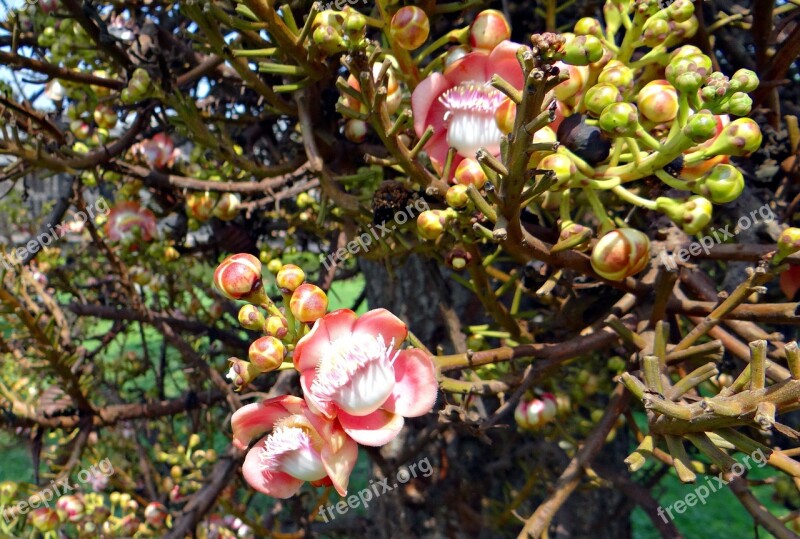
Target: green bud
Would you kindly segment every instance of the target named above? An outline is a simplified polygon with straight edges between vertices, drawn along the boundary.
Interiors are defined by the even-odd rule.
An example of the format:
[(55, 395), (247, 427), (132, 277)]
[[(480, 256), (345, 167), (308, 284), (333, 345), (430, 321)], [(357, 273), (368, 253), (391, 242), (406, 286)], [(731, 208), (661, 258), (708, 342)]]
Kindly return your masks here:
[(543, 170), (552, 170), (556, 175), (556, 182), (550, 188), (551, 191), (558, 191), (564, 185), (577, 173), (577, 169), (569, 157), (560, 153), (555, 153), (545, 156), (539, 163), (537, 168)]
[(669, 22), (666, 20), (661, 18), (651, 17), (645, 24), (642, 33), (643, 42), (649, 47), (654, 47), (666, 40), (671, 30)]
[(585, 101), (586, 106), (590, 113), (597, 117), (600, 115), (605, 108), (614, 103), (622, 101), (622, 96), (619, 90), (615, 85), (608, 83), (598, 83), (587, 90)]
[(729, 164), (718, 164), (713, 167), (711, 171), (697, 181), (697, 183), (692, 187), (692, 191), (708, 198), (714, 203), (721, 204), (730, 202), (738, 198), (742, 192), (745, 184), (743, 174), (736, 168)]
[(597, 61), (604, 55), (604, 49), (602, 43), (598, 38), (592, 35), (580, 35), (568, 41), (564, 47), (564, 53), (563, 62), (578, 66), (584, 66)]
[(773, 263), (776, 264), (783, 260), (786, 257), (796, 252), (800, 251), (800, 228), (791, 227), (784, 230), (779, 237), (777, 244), (777, 254), (773, 259)]
[(690, 0), (676, 0), (665, 9), (667, 16), (674, 21), (679, 22), (687, 22), (694, 14), (694, 3)]
[(686, 56), (680, 56), (672, 59), (665, 70), (665, 74), (668, 81), (681, 92), (689, 93), (693, 93), (697, 91), (710, 73), (712, 67), (710, 58), (703, 54), (694, 54)]
[(677, 201), (668, 197), (658, 197), (656, 200), (657, 209), (669, 217), (675, 224), (679, 226), (688, 234), (696, 234), (703, 230), (708, 224), (712, 218), (713, 208), (711, 202), (707, 199), (696, 194), (685, 201)]
[(752, 106), (752, 100), (749, 95), (743, 92), (735, 92), (730, 98), (727, 104), (727, 109), (730, 114), (737, 116), (746, 116), (750, 113)]
[(697, 143), (701, 143), (710, 139), (716, 134), (717, 128), (717, 120), (708, 110), (702, 110), (690, 117), (687, 122), (682, 131), (688, 138)]
[(600, 21), (591, 17), (583, 17), (576, 22), (574, 29), (574, 33), (577, 35), (587, 35), (598, 36), (602, 35), (602, 29)]
[(622, 95), (627, 95), (633, 89), (634, 76), (633, 71), (627, 66), (618, 61), (612, 61), (607, 64), (598, 77), (598, 82), (603, 83), (610, 83), (618, 88)]
[(314, 30), (313, 35), (313, 39), (316, 45), (327, 54), (332, 55), (344, 51), (346, 47), (340, 34), (334, 27), (326, 25), (321, 25)]
[(5, 481), (0, 484), (0, 505), (5, 506), (9, 505), (14, 498), (18, 490), (18, 485), (13, 481)]
[(446, 201), (449, 206), (455, 209), (462, 209), (466, 207), (470, 201), (469, 197), (467, 193), (468, 189), (467, 185), (457, 184), (450, 187), (446, 193)]
[(262, 330), (265, 323), (265, 318), (256, 305), (248, 304), (241, 308), (238, 314), (238, 320), (241, 326), (247, 329), (255, 331)]
[(622, 18), (620, 9), (616, 3), (611, 0), (606, 0), (603, 6), (603, 17), (605, 21), (608, 34), (614, 36), (622, 25)]
[(625, 102), (619, 102), (607, 106), (600, 115), (598, 125), (605, 131), (615, 137), (626, 137), (633, 136), (636, 132), (639, 126), (638, 119), (638, 111), (633, 104)]
[(758, 125), (755, 121), (749, 118), (739, 118), (724, 127), (720, 134), (711, 146), (705, 152), (706, 157), (712, 157), (718, 155), (746, 156), (758, 149), (762, 141), (762, 134)]
[(753, 71), (746, 69), (738, 69), (731, 78), (731, 83), (735, 90), (747, 93), (754, 91), (759, 86), (759, 80), (757, 76)]

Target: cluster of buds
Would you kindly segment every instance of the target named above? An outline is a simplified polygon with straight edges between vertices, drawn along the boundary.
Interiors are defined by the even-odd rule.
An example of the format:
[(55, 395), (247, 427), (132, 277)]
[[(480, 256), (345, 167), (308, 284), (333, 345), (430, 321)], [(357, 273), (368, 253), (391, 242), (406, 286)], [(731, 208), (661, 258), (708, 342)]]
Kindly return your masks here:
[(134, 70), (126, 88), (121, 91), (120, 96), (121, 101), (126, 104), (132, 104), (151, 96), (154, 92), (155, 88), (149, 73), (146, 69), (140, 67)]
[(228, 192), (217, 195), (208, 191), (203, 192), (191, 193), (186, 199), (186, 211), (188, 215), (199, 222), (203, 222), (208, 221), (211, 217), (215, 217), (223, 221), (228, 221), (232, 220), (238, 216), (241, 205), (241, 200), (238, 194)]
[(359, 12), (348, 7), (342, 11), (330, 10), (325, 10), (317, 14), (312, 25), (313, 30), (312, 37), (313, 43), (324, 56), (337, 54), (349, 49), (353, 49), (363, 45), (368, 19)]
[(248, 301), (239, 311), (238, 318), (241, 327), (260, 332), (264, 335), (252, 342), (248, 352), (249, 361), (233, 357), (229, 359), (230, 367), (228, 377), (238, 389), (252, 382), (258, 375), (279, 369), (283, 364), (289, 350), (294, 347), (298, 339), (307, 333), (311, 325), (326, 314), (328, 306), (328, 298), (324, 291), (315, 285), (305, 282), (305, 272), (294, 264), (284, 264), (276, 271), (275, 282), (281, 294), (283, 306), (278, 307), (266, 294), (262, 277), (262, 262), (253, 255), (242, 253), (227, 257), (217, 268), (214, 277), (215, 287), (229, 299)]

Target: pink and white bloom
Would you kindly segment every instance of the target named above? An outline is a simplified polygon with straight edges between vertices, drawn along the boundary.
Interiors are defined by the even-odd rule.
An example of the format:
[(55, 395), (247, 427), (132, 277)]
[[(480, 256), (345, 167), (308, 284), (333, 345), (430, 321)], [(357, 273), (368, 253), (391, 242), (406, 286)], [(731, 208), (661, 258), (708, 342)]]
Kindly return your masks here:
[(151, 241), (157, 234), (156, 216), (149, 210), (132, 201), (123, 201), (118, 203), (111, 209), (105, 227), (106, 233), (110, 241), (114, 242), (134, 240), (137, 236), (146, 242)]
[(245, 450), (253, 439), (262, 437), (247, 453), (243, 467), (243, 477), (254, 489), (277, 498), (288, 498), (296, 494), (304, 482), (308, 481), (315, 485), (332, 484), (341, 496), (346, 495), (349, 478), (358, 456), (358, 447), (355, 441), (346, 435), (337, 421), (313, 413), (302, 398), (287, 395), (244, 406), (232, 415), (233, 446)]
[(293, 355), (295, 368), (301, 373), (301, 381), (306, 401), (311, 409), (329, 418), (337, 418), (346, 433), (359, 443), (369, 446), (381, 446), (394, 439), (403, 426), (404, 418), (421, 416), (431, 411), (435, 403), (438, 389), (432, 359), (426, 354), (418, 349), (399, 350), (408, 335), (407, 327), (401, 320), (385, 309), (375, 309), (359, 317), (348, 308), (332, 312), (317, 320), (311, 331), (298, 342)]
[(506, 97), (503, 93), (491, 86), (489, 82), (494, 74), (498, 74), (516, 88), (521, 89), (523, 85), (523, 73), (515, 54), (521, 45), (506, 40), (499, 43), (492, 51), (476, 50), (465, 54), (447, 66), (443, 74), (433, 73), (419, 84), (412, 94), (412, 105), (415, 132), (421, 137), (429, 125), (434, 127), (434, 134), (424, 148), (436, 166), (443, 166), (450, 146), (458, 151), (453, 169), (463, 157), (474, 158), (476, 150), (483, 148), (495, 155), (499, 154), (502, 135), (495, 119), (495, 112)]
[(137, 153), (141, 155), (150, 167), (156, 169), (163, 169), (173, 164), (175, 159), (179, 154), (179, 150), (175, 148), (175, 144), (170, 136), (164, 133), (158, 133), (151, 138), (142, 142), (137, 145)]

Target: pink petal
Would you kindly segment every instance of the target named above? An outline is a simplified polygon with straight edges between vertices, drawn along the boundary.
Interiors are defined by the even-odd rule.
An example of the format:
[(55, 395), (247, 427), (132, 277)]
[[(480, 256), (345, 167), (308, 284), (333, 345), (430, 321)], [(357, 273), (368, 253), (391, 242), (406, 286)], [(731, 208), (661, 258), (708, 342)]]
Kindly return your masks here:
[(320, 359), (328, 349), (330, 345), (330, 339), (326, 326), (322, 323), (322, 319), (317, 319), (309, 333), (299, 340), (293, 353), (293, 361), (295, 368), (302, 373), (306, 371), (315, 369)]
[(321, 401), (311, 390), (313, 381), (316, 376), (316, 369), (309, 369), (301, 373), (300, 380), (306, 404), (312, 413), (322, 415), (331, 418), (335, 417), (336, 411), (334, 404), (329, 401)]
[(474, 51), (465, 55), (453, 63), (445, 69), (445, 75), (451, 86), (455, 86), (463, 82), (473, 82), (482, 83), (486, 82), (487, 63), (489, 56), (485, 51)]
[(328, 332), (330, 341), (333, 342), (341, 338), (349, 338), (358, 317), (355, 312), (349, 309), (340, 309), (331, 312), (324, 316), (321, 320)]
[(414, 128), (417, 136), (421, 136), (427, 128), (429, 111), (434, 103), (438, 103), (438, 98), (450, 85), (446, 78), (438, 73), (434, 73), (419, 83), (412, 93), (412, 109), (414, 121)]
[(252, 440), (271, 430), (277, 420), (296, 413), (302, 413), (304, 401), (297, 397), (287, 395), (244, 406), (235, 412), (231, 419), (233, 434), (232, 444), (239, 449), (246, 449)]
[(341, 424), (347, 434), (355, 441), (366, 446), (382, 446), (394, 439), (403, 427), (404, 420), (401, 415), (379, 409), (371, 414), (364, 416), (352, 416), (340, 410), (338, 417)]
[(349, 479), (358, 457), (358, 444), (351, 438), (344, 436), (344, 445), (338, 452), (334, 452), (330, 446), (326, 445), (321, 452), (321, 456), (325, 469), (333, 484), (340, 496), (346, 496)]
[(497, 45), (490, 54), (487, 64), (486, 81), (490, 80), (493, 74), (498, 74), (518, 89), (522, 89), (524, 81), (522, 69), (517, 59), (516, 55), (517, 51), (521, 45), (507, 40)]
[(394, 340), (394, 348), (399, 349), (402, 343), (406, 338), (408, 334), (408, 330), (406, 324), (393, 314), (386, 309), (381, 308), (370, 311), (361, 316), (356, 323), (353, 329), (353, 334), (354, 338), (360, 335), (373, 336), (381, 335), (388, 346)]
[(420, 350), (415, 349), (401, 351), (394, 363), (396, 383), (392, 394), (382, 407), (387, 410), (401, 415), (405, 417), (416, 417), (424, 415), (431, 411), (436, 401), (438, 389), (433, 363), (430, 357)]
[[(261, 449), (257, 446), (247, 452), (242, 468), (243, 477), (251, 487), (260, 492), (276, 498), (289, 498), (298, 492), (304, 482), (283, 472), (273, 472), (264, 470), (260, 457)], [(263, 438), (258, 445), (264, 444)]]
[[(438, 173), (442, 174), (449, 149), (449, 144), (447, 141), (447, 131), (443, 128), (432, 137), (425, 146), (425, 150), (428, 154)], [(450, 172), (450, 177), (453, 176), (457, 164), (455, 160), (460, 161), (462, 159), (460, 155), (456, 154), (453, 165)]]

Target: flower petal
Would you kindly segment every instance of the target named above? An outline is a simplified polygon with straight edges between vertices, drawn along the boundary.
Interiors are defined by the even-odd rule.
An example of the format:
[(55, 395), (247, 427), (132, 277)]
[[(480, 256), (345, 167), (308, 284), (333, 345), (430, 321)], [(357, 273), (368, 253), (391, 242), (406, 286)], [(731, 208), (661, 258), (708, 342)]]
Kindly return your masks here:
[(231, 419), (233, 434), (232, 444), (239, 449), (246, 449), (251, 441), (272, 429), (276, 421), (294, 413), (302, 413), (304, 401), (298, 397), (286, 395), (256, 403), (248, 404), (235, 412)]
[(379, 409), (371, 414), (364, 416), (352, 416), (339, 410), (338, 418), (346, 433), (355, 441), (366, 446), (382, 446), (394, 439), (403, 427), (404, 419), (401, 415)]
[(433, 363), (430, 357), (422, 351), (417, 349), (401, 351), (394, 363), (396, 383), (392, 394), (383, 405), (384, 409), (401, 415), (405, 417), (416, 417), (424, 415), (431, 411), (436, 401), (438, 389)]
[(331, 418), (335, 417), (336, 413), (335, 407), (333, 403), (328, 401), (323, 401), (317, 398), (316, 394), (311, 391), (312, 384), (317, 373), (315, 369), (309, 369), (301, 373), (300, 380), (306, 403), (312, 413), (322, 415)]
[(438, 73), (434, 73), (420, 82), (414, 90), (411, 97), (414, 122), (414, 128), (417, 136), (421, 136), (427, 128), (429, 112), (433, 104), (438, 103), (438, 98), (446, 89), (450, 87), (450, 84), (444, 76)]
[(396, 316), (387, 310), (382, 308), (378, 308), (370, 311), (361, 316), (357, 321), (353, 329), (353, 336), (355, 340), (361, 335), (374, 339), (378, 335), (382, 336), (387, 347), (394, 340), (394, 349), (399, 349), (402, 343), (406, 338), (408, 334), (408, 330), (406, 324)]
[(445, 75), (451, 86), (455, 86), (463, 82), (473, 82), (482, 83), (486, 82), (487, 63), (489, 56), (485, 51), (473, 51), (458, 59), (445, 69)]
[(311, 331), (299, 340), (293, 353), (293, 362), (295, 367), (300, 373), (315, 369), (320, 359), (328, 349), (330, 345), (330, 339), (327, 329), (320, 318), (314, 324)]
[(327, 444), (321, 451), (321, 456), (325, 469), (333, 484), (340, 496), (346, 496), (350, 476), (358, 458), (358, 445), (353, 439), (343, 434), (344, 445), (336, 452)]
[(789, 268), (781, 273), (779, 281), (781, 290), (791, 302), (792, 301), (800, 288), (800, 265), (791, 265)]
[[(439, 174), (443, 173), (443, 168), (445, 164), (450, 145), (447, 141), (447, 129), (442, 129), (434, 135), (424, 147), (435, 168)], [(463, 159), (459, 154), (456, 154), (449, 175), (452, 178), (458, 162)]]
[[(247, 452), (242, 468), (243, 477), (251, 487), (258, 491), (273, 497), (286, 499), (297, 493), (304, 482), (283, 472), (273, 472), (264, 470), (260, 457), (261, 448), (257, 446)], [(262, 439), (258, 445), (263, 445), (265, 439)]]
[(524, 82), (522, 69), (516, 56), (517, 51), (521, 45), (511, 41), (505, 40), (496, 46), (489, 55), (487, 64), (486, 81), (490, 80), (493, 74), (498, 74), (518, 89), (522, 89)]

